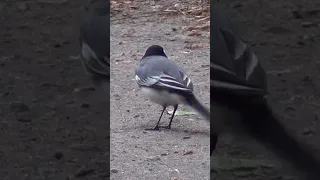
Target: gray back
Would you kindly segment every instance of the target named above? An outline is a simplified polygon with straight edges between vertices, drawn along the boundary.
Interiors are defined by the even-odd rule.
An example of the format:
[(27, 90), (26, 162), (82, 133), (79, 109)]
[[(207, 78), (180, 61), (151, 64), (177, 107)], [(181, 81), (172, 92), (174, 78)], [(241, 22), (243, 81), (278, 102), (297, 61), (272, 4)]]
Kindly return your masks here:
[(136, 74), (142, 79), (145, 79), (152, 76), (158, 76), (162, 74), (163, 73), (169, 75), (173, 77), (179, 82), (182, 84), (186, 85), (186, 87), (192, 91), (193, 90), (193, 86), (192, 82), (187, 86), (187, 82), (183, 80), (185, 73), (184, 69), (183, 69), (177, 65), (174, 61), (163, 56), (149, 56), (144, 58), (138, 63), (136, 70)]

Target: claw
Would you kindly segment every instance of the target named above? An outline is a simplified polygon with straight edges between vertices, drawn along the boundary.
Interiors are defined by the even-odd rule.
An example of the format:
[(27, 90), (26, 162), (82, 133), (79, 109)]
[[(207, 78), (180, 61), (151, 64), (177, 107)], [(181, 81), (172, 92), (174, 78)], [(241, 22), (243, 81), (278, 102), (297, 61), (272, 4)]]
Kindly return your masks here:
[(171, 129), (171, 125), (166, 125), (168, 126), (160, 126), (160, 128)]

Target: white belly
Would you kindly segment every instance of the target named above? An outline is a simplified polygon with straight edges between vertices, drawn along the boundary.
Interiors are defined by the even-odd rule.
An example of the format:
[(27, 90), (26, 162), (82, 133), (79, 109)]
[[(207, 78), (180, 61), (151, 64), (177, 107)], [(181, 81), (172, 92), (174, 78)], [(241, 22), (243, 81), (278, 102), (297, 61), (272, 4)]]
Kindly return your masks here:
[(176, 94), (165, 92), (167, 91), (160, 91), (145, 87), (141, 87), (140, 90), (141, 93), (147, 98), (151, 101), (158, 104), (162, 106), (166, 105), (167, 106), (172, 106), (178, 104), (183, 104), (184, 102), (184, 98)]

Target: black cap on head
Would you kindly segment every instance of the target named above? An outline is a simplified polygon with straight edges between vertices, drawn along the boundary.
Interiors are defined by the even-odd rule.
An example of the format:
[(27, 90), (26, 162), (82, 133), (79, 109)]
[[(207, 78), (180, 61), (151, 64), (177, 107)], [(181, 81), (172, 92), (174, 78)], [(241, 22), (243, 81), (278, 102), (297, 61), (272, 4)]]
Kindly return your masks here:
[(144, 57), (153, 56), (162, 56), (167, 57), (167, 56), (164, 51), (162, 47), (158, 45), (153, 45), (149, 47), (146, 51), (145, 56), (144, 54), (143, 59)]

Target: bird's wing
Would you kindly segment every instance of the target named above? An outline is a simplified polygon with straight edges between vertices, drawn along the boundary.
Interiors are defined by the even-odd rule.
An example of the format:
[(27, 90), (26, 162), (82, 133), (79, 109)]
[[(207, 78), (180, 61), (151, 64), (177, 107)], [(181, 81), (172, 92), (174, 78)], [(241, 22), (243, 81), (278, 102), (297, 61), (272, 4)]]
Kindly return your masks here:
[(110, 72), (110, 26), (109, 21), (110, 23), (110, 17), (109, 13), (104, 13), (110, 10), (108, 4), (104, 4), (106, 6), (94, 9), (95, 10), (92, 14), (90, 18), (81, 26), (80, 30), (80, 34), (81, 52), (86, 69), (90, 72), (97, 75), (104, 76), (109, 76)]
[(228, 20), (224, 19), (214, 10), (212, 10), (212, 21), (211, 37), (212, 39), (211, 44), (210, 67), (210, 84), (213, 88), (231, 92), (233, 94), (242, 94), (251, 95), (256, 94), (262, 95), (266, 93), (266, 74), (264, 70), (261, 66), (257, 58), (248, 46), (244, 43), (242, 39), (235, 34), (236, 33), (232, 27), (228, 22)]
[(138, 85), (162, 89), (166, 89), (170, 91), (189, 92), (193, 92), (193, 85), (189, 77), (184, 73), (183, 69), (177, 66), (173, 61), (161, 56), (151, 56), (145, 58), (138, 63), (136, 70), (136, 80)]

